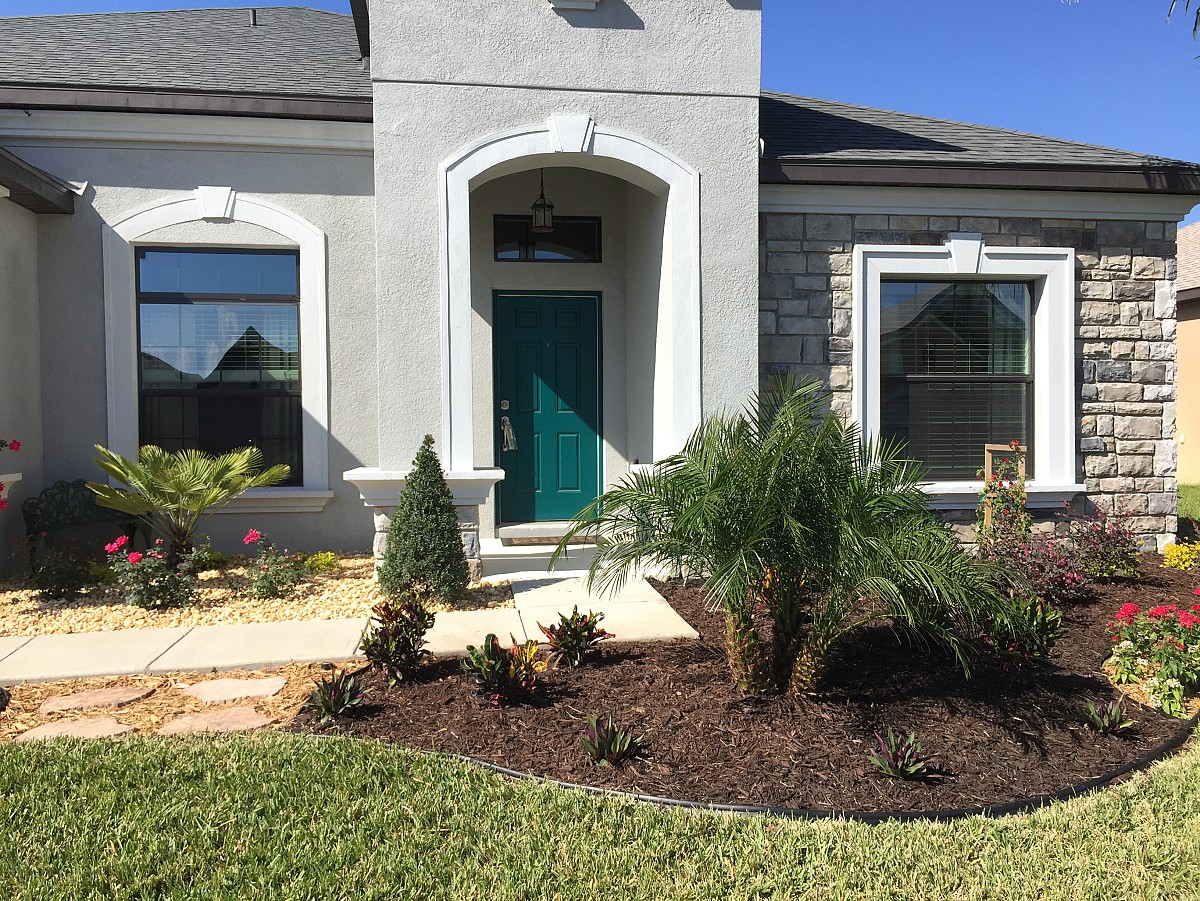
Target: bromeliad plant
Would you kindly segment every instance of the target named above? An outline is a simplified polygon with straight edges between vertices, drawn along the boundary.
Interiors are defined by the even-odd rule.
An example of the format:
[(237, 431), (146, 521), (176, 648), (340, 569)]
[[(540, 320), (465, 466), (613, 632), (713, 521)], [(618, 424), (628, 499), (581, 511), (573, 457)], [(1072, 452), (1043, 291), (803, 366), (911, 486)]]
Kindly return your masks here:
[(364, 704), (366, 692), (357, 676), (350, 672), (334, 668), (327, 678), (315, 681), (315, 687), (306, 702), (306, 707), (311, 710), (319, 723), (347, 714)]
[(263, 469), (262, 453), (254, 447), (240, 448), (216, 457), (193, 449), (170, 453), (152, 445), (143, 446), (134, 461), (97, 445), (96, 463), (105, 474), (127, 487), (118, 488), (102, 483), (87, 483), (101, 505), (138, 517), (166, 539), (166, 557), (173, 566), (192, 551), (197, 524), (203, 515), (226, 504), (248, 489), (275, 485), (288, 477), (289, 469), (285, 464)]
[(1098, 733), (1117, 736), (1127, 735), (1136, 722), (1129, 718), (1123, 700), (1113, 700), (1098, 707), (1092, 701), (1088, 702), (1084, 715), (1088, 726)]
[(426, 642), (425, 635), (434, 623), (435, 615), (415, 593), (404, 593), (395, 600), (385, 600), (374, 606), (372, 618), (362, 636), (360, 648), (370, 663), (384, 673), (390, 686), (411, 678), (416, 672), (422, 660), (430, 654), (425, 649)]
[(921, 467), (907, 458), (898, 443), (864, 441), (855, 427), (826, 412), (828, 395), (821, 383), (784, 377), (764, 389), (756, 401), (740, 415), (710, 417), (694, 433), (681, 453), (657, 463), (650, 473), (634, 472), (579, 514), (554, 555), (560, 557), (577, 534), (594, 529), (598, 548), (588, 576), (589, 587), (613, 590), (642, 569), (665, 569), (702, 579), (711, 605), (725, 614), (727, 656), (735, 682), (747, 693), (806, 692), (814, 686), (831, 648), (853, 630), (887, 623), (919, 644), (946, 646), (967, 672), (969, 641), (1000, 614), (1006, 594), (991, 567), (964, 552), (952, 532), (928, 510)]
[(928, 779), (935, 775), (931, 765), (931, 758), (925, 755), (921, 743), (912, 732), (901, 739), (889, 726), (886, 738), (875, 732), (878, 745), (877, 753), (869, 754), (868, 759), (885, 775), (895, 778), (918, 781)]
[(1121, 607), (1109, 629), (1114, 644), (1110, 661), (1117, 684), (1137, 684), (1147, 695), (1152, 705), (1173, 716), (1182, 717), (1186, 715), (1186, 698), (1200, 691), (1200, 602), (1186, 609), (1175, 605), (1158, 605), (1143, 611), (1137, 604), (1127, 603)]
[(583, 747), (594, 763), (600, 766), (619, 766), (640, 753), (644, 741), (630, 730), (614, 725), (612, 718), (608, 718), (607, 723), (600, 723), (594, 715), (589, 718), (582, 741)]
[(506, 649), (502, 647), (496, 635), (489, 633), (484, 639), (480, 647), (467, 646), (467, 656), (460, 661), (462, 670), (480, 692), (488, 697), (492, 705), (498, 707), (516, 703), (535, 694), (539, 688), (539, 676), (547, 667), (546, 661), (539, 659), (538, 643), (531, 639), (520, 645), (511, 635), (512, 646)]
[(560, 623), (547, 626), (538, 623), (538, 627), (546, 637), (551, 651), (549, 661), (552, 666), (562, 662), (571, 667), (578, 667), (583, 663), (586, 657), (597, 652), (601, 641), (612, 639), (614, 636), (598, 625), (605, 615), (590, 611), (586, 614), (581, 614), (576, 604), (571, 615), (560, 614)]

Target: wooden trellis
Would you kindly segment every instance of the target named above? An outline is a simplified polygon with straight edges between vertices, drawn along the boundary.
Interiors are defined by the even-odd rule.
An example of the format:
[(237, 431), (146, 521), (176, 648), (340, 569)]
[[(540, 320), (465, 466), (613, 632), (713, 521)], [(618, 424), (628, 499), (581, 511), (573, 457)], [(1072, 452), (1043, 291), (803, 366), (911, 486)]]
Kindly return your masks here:
[(985, 482), (984, 505), (984, 529), (990, 529), (992, 525), (994, 503), (998, 496), (998, 492), (994, 478), (994, 464), (997, 456), (1008, 457), (1016, 456), (1018, 477), (1023, 483), (1026, 475), (1026, 460), (1027, 446), (1019, 444), (1015, 450), (1010, 444), (984, 444), (984, 478)]

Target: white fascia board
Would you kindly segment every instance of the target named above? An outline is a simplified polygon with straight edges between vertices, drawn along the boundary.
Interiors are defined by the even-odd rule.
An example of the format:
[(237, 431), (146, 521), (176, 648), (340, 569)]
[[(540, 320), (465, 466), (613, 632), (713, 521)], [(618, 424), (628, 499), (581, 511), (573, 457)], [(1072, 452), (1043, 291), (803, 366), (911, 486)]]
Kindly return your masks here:
[(906, 215), (1074, 219), (1141, 220), (1176, 222), (1185, 217), (1200, 200), (1200, 196), (1026, 190), (848, 186), (844, 185), (771, 185), (760, 185), (760, 212), (772, 213), (887, 214)]
[(373, 123), (146, 113), (116, 113), (63, 110), (0, 110), (0, 138), (7, 142), (36, 142), (47, 139), (124, 144), (139, 143), (256, 147), (285, 151), (301, 149), (353, 153), (373, 152)]

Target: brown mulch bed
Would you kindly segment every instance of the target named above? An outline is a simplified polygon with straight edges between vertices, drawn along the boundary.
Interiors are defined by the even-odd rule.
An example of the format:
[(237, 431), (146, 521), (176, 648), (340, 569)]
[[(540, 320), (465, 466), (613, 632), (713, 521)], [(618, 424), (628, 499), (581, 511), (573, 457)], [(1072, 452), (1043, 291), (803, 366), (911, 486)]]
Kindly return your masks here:
[[(1014, 675), (996, 661), (978, 660), (971, 680), (965, 680), (950, 660), (905, 649), (889, 629), (873, 629), (850, 638), (837, 650), (817, 695), (810, 698), (746, 699), (731, 685), (722, 645), (722, 619), (706, 611), (699, 591), (676, 584), (658, 586), (675, 608), (701, 633), (700, 641), (608, 647), (598, 665), (547, 674), (545, 699), (538, 705), (503, 709), (485, 707), (458, 673), (457, 660), (433, 660), (418, 681), (392, 690), (372, 672), (365, 677), (372, 690), (362, 714), (340, 720), (335, 727), (347, 734), (469, 756), (501, 766), (569, 782), (693, 801), (857, 811), (945, 810), (1004, 803), (1062, 790), (1126, 764), (1180, 731), (1182, 722), (1131, 702), (1128, 706), (1138, 725), (1127, 739), (1097, 735), (1084, 725), (1082, 711), (1088, 701), (1104, 702), (1119, 696), (1100, 668), (1110, 643), (1104, 628), (1122, 603), (1190, 602), (1195, 577), (1162, 569), (1149, 554), (1142, 563), (1147, 578), (1096, 585), (1093, 597), (1064, 609), (1067, 634), (1058, 645), (1052, 667)], [(943, 772), (936, 782), (905, 782), (880, 776), (866, 757), (875, 747), (874, 733), (888, 728), (915, 732)], [(588, 715), (610, 716), (646, 737), (646, 755), (621, 769), (593, 766), (579, 744)], [(304, 713), (293, 728), (314, 729)]]

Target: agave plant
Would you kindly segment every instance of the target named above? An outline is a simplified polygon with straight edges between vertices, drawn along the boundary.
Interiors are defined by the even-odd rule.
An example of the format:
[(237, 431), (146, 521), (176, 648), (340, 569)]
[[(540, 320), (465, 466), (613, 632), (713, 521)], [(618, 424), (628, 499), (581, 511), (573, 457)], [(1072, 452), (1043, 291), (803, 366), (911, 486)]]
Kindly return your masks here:
[[(930, 513), (922, 487), (923, 471), (896, 442), (865, 441), (854, 426), (827, 412), (828, 393), (820, 383), (783, 376), (767, 386), (741, 415), (710, 417), (697, 429), (681, 453), (659, 462), (651, 472), (633, 473), (579, 514), (554, 555), (557, 560), (578, 533), (594, 530), (598, 549), (588, 574), (589, 589), (615, 590), (639, 570), (664, 568), (702, 578), (711, 606), (725, 613), (727, 654), (735, 682), (748, 694), (811, 690), (830, 649), (850, 631), (886, 622), (922, 644), (939, 644), (950, 650), (967, 672), (969, 639), (1001, 612), (1004, 597), (994, 568), (964, 552), (951, 531)], [(770, 618), (769, 639), (758, 614)]]
[(257, 448), (245, 447), (215, 456), (191, 449), (172, 453), (152, 445), (142, 446), (135, 462), (98, 445), (96, 463), (104, 473), (128, 488), (119, 488), (100, 483), (88, 483), (99, 504), (140, 518), (166, 539), (168, 559), (175, 562), (192, 551), (197, 523), (203, 515), (226, 504), (248, 489), (275, 485), (287, 478), (290, 467), (280, 464), (264, 470), (262, 454)]

